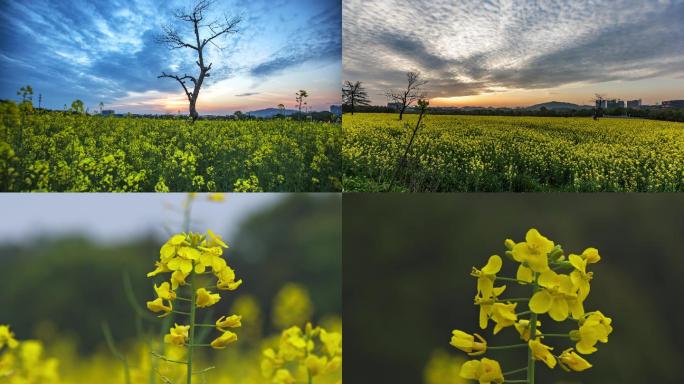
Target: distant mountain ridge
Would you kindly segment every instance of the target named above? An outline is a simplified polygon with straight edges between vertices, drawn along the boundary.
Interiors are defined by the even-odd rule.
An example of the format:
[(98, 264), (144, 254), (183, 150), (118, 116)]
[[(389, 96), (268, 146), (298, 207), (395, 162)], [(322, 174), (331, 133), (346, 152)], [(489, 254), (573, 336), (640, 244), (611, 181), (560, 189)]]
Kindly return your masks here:
[(585, 105), (580, 105), (572, 103), (556, 101), (547, 102), (533, 105), (523, 109), (532, 110), (539, 110), (544, 107), (549, 110), (566, 109), (581, 109), (592, 108), (591, 106)]
[(289, 109), (285, 109), (281, 111), (280, 109), (276, 108), (268, 108), (247, 112), (245, 114), (255, 117), (260, 118), (268, 118), (273, 117), (279, 114), (284, 114), (282, 115), (288, 116), (294, 114), (298, 112), (297, 110)]

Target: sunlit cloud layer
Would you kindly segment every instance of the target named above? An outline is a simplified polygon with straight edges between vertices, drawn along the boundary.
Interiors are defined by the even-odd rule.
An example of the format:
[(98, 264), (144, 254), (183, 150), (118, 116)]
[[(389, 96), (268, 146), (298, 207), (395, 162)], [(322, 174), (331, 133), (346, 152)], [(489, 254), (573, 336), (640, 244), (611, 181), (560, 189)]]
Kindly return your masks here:
[[(0, 6), (0, 70), (1, 98), (16, 98), (16, 89), (29, 83), (43, 98), (43, 106), (59, 109), (79, 98), (93, 109), (101, 102), (118, 112), (159, 113), (187, 113), (187, 102), (181, 88), (174, 80), (156, 78), (163, 71), (182, 74), (198, 72), (190, 50), (170, 50), (154, 41), (162, 25), (171, 21), (174, 9), (190, 7), (191, 1), (116, 0), (73, 1), (33, 0), (29, 2), (3, 2)], [(299, 0), (295, 1), (241, 0), (217, 0), (206, 19), (237, 15), (244, 18), (239, 33), (216, 42), (219, 47), (210, 45), (206, 48), (205, 61), (213, 63), (211, 77), (207, 79), (197, 102), (200, 114), (214, 114), (274, 107), (281, 102), (291, 108), (294, 104), (294, 93), (304, 88), (310, 93), (309, 104), (315, 110), (327, 110), (331, 104), (339, 104), (339, 91), (341, 64), (341, 5), (339, 0)], [(178, 27), (189, 35), (191, 31), (181, 22)]]
[(643, 98), (645, 103), (684, 97), (684, 21), (684, 1), (648, 1), (624, 0), (612, 2), (587, 0), (581, 1), (490, 1), (472, 0), (463, 1), (437, 0), (408, 2), (389, 0), (374, 1), (344, 0), (343, 5), (343, 51), (344, 79), (364, 81), (375, 103), (384, 103), (384, 89), (402, 86), (407, 70), (420, 70), (429, 81), (426, 89), (435, 103), (445, 105), (526, 105), (542, 101), (559, 100), (587, 104), (593, 93), (598, 92), (621, 98)]

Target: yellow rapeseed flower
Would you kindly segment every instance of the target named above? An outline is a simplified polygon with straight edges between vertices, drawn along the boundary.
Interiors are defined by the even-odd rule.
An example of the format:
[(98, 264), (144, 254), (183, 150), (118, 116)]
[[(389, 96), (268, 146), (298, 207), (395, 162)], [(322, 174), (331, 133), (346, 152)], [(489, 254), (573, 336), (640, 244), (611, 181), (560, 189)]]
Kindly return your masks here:
[(292, 384), (296, 383), (296, 380), (292, 375), (289, 370), (285, 369), (278, 369), (275, 373), (275, 374), (272, 381), (273, 384)]
[(164, 335), (164, 342), (170, 344), (181, 346), (185, 345), (188, 339), (188, 333), (190, 326), (188, 325), (181, 325), (175, 324), (175, 326), (169, 330), (169, 334)]
[[(486, 353), (487, 347), (487, 341), (478, 334), (469, 334), (460, 330), (452, 330), (452, 335), (451, 339), (450, 344), (456, 348), (461, 350), (467, 353), (471, 356), (477, 356)], [(474, 341), (476, 337), (478, 341)]]
[(492, 294), (496, 275), (500, 270), (502, 266), (502, 260), (500, 256), (496, 255), (492, 255), (488, 260), (487, 264), (480, 270), (474, 267), (471, 274), (476, 277), (478, 277), (477, 286), (478, 296), (485, 298), (489, 298)]
[(236, 334), (230, 331), (224, 331), (221, 336), (213, 340), (210, 344), (212, 348), (217, 349), (223, 349), (228, 345), (238, 340), (238, 338)]
[(554, 242), (541, 235), (536, 229), (532, 228), (526, 234), (526, 241), (515, 244), (511, 252), (515, 260), (521, 263), (526, 263), (529, 268), (536, 272), (544, 272), (549, 270), (548, 263), (548, 254), (555, 246)]
[(583, 371), (592, 367), (592, 365), (586, 360), (574, 352), (572, 347), (562, 352), (559, 358), (559, 364), (564, 370), (569, 371), (571, 370), (576, 371)]
[(202, 308), (211, 306), (217, 303), (221, 299), (220, 294), (216, 293), (216, 294), (212, 293), (204, 288), (200, 288), (196, 290), (196, 303), (197, 307)]
[(342, 334), (337, 332), (329, 332), (322, 328), (320, 331), (319, 337), (325, 348), (325, 349), (330, 356), (342, 355)]
[(242, 279), (235, 281), (235, 273), (233, 269), (227, 266), (220, 271), (221, 272), (215, 274), (218, 279), (217, 284), (217, 288), (220, 290), (227, 290), (231, 291), (237, 289), (242, 283)]
[(584, 354), (590, 354), (596, 351), (595, 345), (597, 342), (608, 343), (608, 337), (612, 331), (612, 319), (604, 316), (600, 311), (596, 311), (587, 314), (584, 319), (580, 320), (580, 326), (579, 330), (570, 331), (570, 337), (577, 342), (575, 347), (578, 352)]
[(281, 355), (287, 362), (298, 358), (302, 358), (305, 356), (308, 349), (308, 345), (307, 341), (304, 337), (301, 328), (293, 326), (282, 332), (279, 345), (279, 351)]
[(507, 286), (502, 286), (493, 288), (492, 292), (492, 296), (489, 298), (482, 298), (476, 295), (474, 304), (480, 306), (479, 319), (479, 324), (482, 330), (487, 328), (488, 320), (492, 313), (493, 306), (496, 301), (497, 297), (502, 294), (505, 290)]
[(158, 288), (156, 284), (155, 283), (154, 288), (155, 292), (157, 293), (158, 297), (164, 300), (175, 300), (176, 296), (176, 293), (172, 290), (170, 285), (169, 282), (163, 282)]
[[(526, 319), (519, 319), (514, 325), (515, 329), (517, 330), (520, 335), (520, 338), (525, 341), (529, 341), (531, 332), (530, 321)], [(538, 333), (540, 332), (541, 322), (537, 320), (536, 325), (536, 332)]]
[(11, 349), (15, 349), (19, 345), (18, 341), (14, 337), (14, 333), (10, 331), (9, 325), (0, 325), (0, 350), (6, 345)]
[(263, 358), (262, 358), (260, 366), (261, 370), (263, 376), (267, 377), (271, 377), (276, 370), (283, 366), (284, 360), (279, 356), (276, 353), (272, 348), (266, 348), (262, 353)]
[(512, 325), (516, 322), (517, 318), (515, 311), (517, 303), (502, 303), (498, 302), (494, 303), (492, 307), (491, 318), (496, 324), (492, 334), (496, 334), (504, 328)]
[(153, 271), (148, 273), (146, 277), (153, 277), (160, 273), (171, 272), (166, 263), (163, 263), (158, 261), (156, 262), (155, 263), (156, 269)]
[(217, 329), (223, 331), (227, 331), (226, 327), (227, 328), (235, 328), (241, 326), (241, 316), (237, 315), (233, 315), (229, 316), (221, 316), (215, 323)]
[(317, 376), (325, 371), (328, 363), (328, 360), (326, 356), (317, 356), (314, 354), (309, 354), (305, 360), (305, 365), (312, 377)]
[(184, 273), (180, 270), (177, 270), (172, 273), (171, 278), (172, 289), (175, 290), (180, 286), (186, 285), (187, 284), (185, 279), (187, 278), (188, 274)]
[(537, 360), (543, 361), (549, 368), (553, 369), (556, 365), (557, 362), (555, 356), (550, 352), (553, 348), (543, 344), (537, 339), (529, 340), (528, 344), (532, 352), (533, 358)]
[(504, 378), (499, 363), (495, 360), (484, 358), (480, 360), (471, 360), (464, 363), (461, 368), (460, 375), (462, 378), (476, 380), (481, 384), (487, 384), (494, 383), (499, 384), (504, 383)]
[(223, 193), (209, 193), (207, 196), (207, 200), (213, 202), (221, 202), (225, 201), (225, 197)]
[(557, 321), (564, 321), (572, 311), (573, 318), (579, 319), (584, 313), (583, 304), (578, 298), (576, 293), (577, 289), (573, 284), (569, 276), (549, 270), (543, 273), (539, 276), (538, 283), (543, 289), (535, 293), (532, 297), (529, 303), (530, 310), (538, 314), (548, 313), (551, 318)]
[(212, 231), (211, 230), (207, 230), (208, 237), (207, 242), (207, 246), (210, 247), (215, 247), (228, 248), (228, 245), (222, 240), (221, 236), (217, 235)]
[(148, 309), (155, 313), (160, 312), (165, 312), (158, 317), (164, 317), (168, 315), (173, 309), (172, 303), (169, 301), (168, 305), (164, 305), (164, 300), (159, 296), (158, 298), (152, 301), (148, 301), (146, 304)]
[(583, 302), (589, 294), (590, 290), (590, 282), (593, 276), (591, 272), (587, 273), (586, 268), (588, 260), (572, 253), (569, 257), (569, 261), (574, 268), (574, 270), (570, 273), (570, 277), (573, 284), (578, 290), (578, 299)]
[(601, 257), (599, 254), (598, 250), (595, 248), (586, 248), (581, 255), (581, 257), (588, 261), (586, 263), (591, 264), (596, 263), (600, 261)]

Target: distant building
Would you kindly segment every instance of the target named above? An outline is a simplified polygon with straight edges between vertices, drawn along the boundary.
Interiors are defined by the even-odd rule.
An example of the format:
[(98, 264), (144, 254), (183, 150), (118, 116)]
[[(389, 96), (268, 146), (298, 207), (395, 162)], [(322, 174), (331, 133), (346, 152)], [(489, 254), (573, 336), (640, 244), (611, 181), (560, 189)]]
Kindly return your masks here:
[(339, 105), (331, 105), (330, 108), (330, 112), (335, 115), (337, 116), (341, 116), (342, 114), (342, 107)]
[(391, 103), (387, 103), (387, 108), (394, 111), (400, 111), (403, 106), (402, 103), (396, 102), (389, 102)]
[(607, 100), (607, 109), (622, 108), (626, 107), (625, 106), (625, 102), (623, 100), (617, 99), (613, 99), (611, 100)]
[(596, 108), (599, 109), (606, 109), (607, 104), (606, 100), (605, 100), (599, 99), (601, 100), (596, 100)]
[(637, 109), (641, 107), (642, 103), (642, 100), (640, 99), (636, 99), (638, 100), (631, 100), (627, 101), (627, 108)]
[(101, 113), (102, 116), (110, 116), (115, 115), (115, 111), (113, 110), (102, 110)]
[(671, 100), (667, 101), (663, 101), (662, 104), (662, 108), (684, 108), (684, 100)]

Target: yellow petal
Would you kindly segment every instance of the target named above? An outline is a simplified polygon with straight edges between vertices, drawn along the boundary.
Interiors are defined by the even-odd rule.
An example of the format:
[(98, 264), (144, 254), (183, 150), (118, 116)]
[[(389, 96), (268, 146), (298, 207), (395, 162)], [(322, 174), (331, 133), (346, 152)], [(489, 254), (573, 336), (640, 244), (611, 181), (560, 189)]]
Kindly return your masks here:
[(480, 307), (479, 320), (479, 324), (481, 329), (485, 329), (487, 328), (488, 318), (487, 310), (486, 306), (482, 305)]
[(482, 273), (489, 275), (491, 275), (495, 274), (499, 272), (502, 266), (502, 260), (500, 256), (496, 255), (492, 255), (489, 259), (487, 264), (482, 268)]
[(476, 380), (478, 375), (478, 371), (480, 367), (480, 361), (476, 360), (471, 360), (466, 362), (461, 366), (460, 375), (462, 378)]
[(524, 281), (530, 283), (533, 281), (533, 271), (530, 269), (521, 264), (518, 268), (516, 276), (517, 280)]
[(549, 315), (553, 320), (558, 321), (564, 321), (568, 316), (569, 311), (567, 302), (564, 298), (557, 297), (553, 299), (553, 302), (549, 310)]
[(543, 291), (536, 292), (531, 299), (529, 303), (529, 307), (531, 311), (535, 313), (540, 314), (548, 312), (551, 307), (553, 299), (550, 293), (545, 290), (541, 290)]
[(181, 259), (180, 264), (180, 269), (184, 274), (188, 274), (193, 270), (193, 266), (191, 261), (189, 260)]
[(587, 261), (580, 256), (574, 254), (570, 254), (572, 255), (569, 255), (569, 260), (572, 266), (583, 273), (587, 272), (586, 271), (586, 267)]

